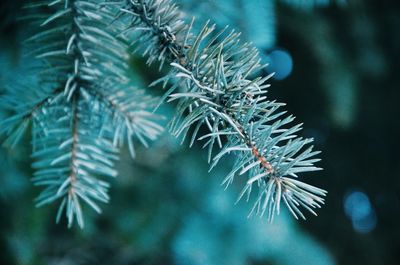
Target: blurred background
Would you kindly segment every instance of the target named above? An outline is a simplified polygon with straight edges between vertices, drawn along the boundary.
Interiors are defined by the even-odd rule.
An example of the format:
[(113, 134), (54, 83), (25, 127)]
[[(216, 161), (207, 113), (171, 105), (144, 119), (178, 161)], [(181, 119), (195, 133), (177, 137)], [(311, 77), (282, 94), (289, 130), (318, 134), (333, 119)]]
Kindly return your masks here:
[[(324, 171), (302, 175), (305, 182), (321, 187), (329, 191), (325, 206), (318, 212), (318, 217), (308, 215), (308, 221), (296, 221), (285, 211), (271, 224), (257, 217), (246, 219), (251, 205), (244, 203), (233, 205), (241, 188), (240, 182), (224, 191), (220, 185), (225, 173), (231, 165), (229, 161), (209, 173), (205, 154), (199, 144), (190, 149), (166, 133), (150, 149), (139, 148), (137, 160), (132, 161), (125, 149), (118, 166), (120, 174), (112, 183), (110, 204), (104, 206), (103, 214), (98, 215), (85, 208), (86, 225), (83, 231), (76, 227), (68, 229), (65, 223), (55, 225), (56, 206), (35, 209), (33, 200), (40, 190), (30, 184), (31, 168), (29, 136), (15, 149), (0, 148), (0, 264), (10, 265), (15, 264), (88, 264), (267, 265), (322, 265), (349, 264), (353, 265), (400, 264), (400, 173), (399, 138), (400, 60), (400, 6), (397, 1), (325, 0), (178, 0), (182, 10), (202, 21), (212, 18), (221, 28), (228, 24), (244, 33), (242, 38), (253, 42), (261, 52), (263, 61), (270, 63), (267, 72), (275, 72), (268, 97), (287, 103), (287, 110), (306, 124), (302, 135), (315, 138), (317, 149), (322, 150), (320, 165)], [(0, 93), (7, 86), (32, 78), (27, 70), (35, 63), (33, 58), (21, 57), (23, 40), (29, 35), (30, 27), (17, 19), (23, 0), (0, 0)], [(131, 59), (132, 77), (137, 84), (144, 87), (161, 74), (156, 70), (148, 71), (141, 57)], [(161, 111), (168, 119), (173, 115), (174, 105), (165, 105)], [(149, 92), (161, 95), (161, 90), (153, 87)], [(0, 120), (5, 118), (9, 113), (0, 112)]]

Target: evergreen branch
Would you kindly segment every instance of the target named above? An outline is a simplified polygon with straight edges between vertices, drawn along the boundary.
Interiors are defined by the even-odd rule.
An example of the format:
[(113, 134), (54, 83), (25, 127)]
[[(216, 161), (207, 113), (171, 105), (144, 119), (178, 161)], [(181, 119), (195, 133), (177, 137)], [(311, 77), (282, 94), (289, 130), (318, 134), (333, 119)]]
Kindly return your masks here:
[[(296, 133), (301, 129), (301, 125), (289, 126), (294, 119), (292, 116), (280, 119), (284, 112), (276, 112), (281, 105), (267, 100), (265, 95), (269, 76), (252, 78), (262, 68), (257, 50), (248, 44), (240, 44), (239, 34), (233, 31), (226, 33), (226, 29), (220, 32), (215, 32), (215, 26), (205, 25), (195, 38), (190, 32), (190, 28), (185, 27), (179, 18), (180, 14), (171, 1), (131, 0), (120, 10), (131, 18), (132, 24), (123, 33), (139, 29), (146, 33), (139, 38), (140, 43), (150, 43), (142, 54), (149, 56), (148, 63), (158, 60), (162, 63), (166, 60), (170, 62), (174, 69), (163, 81), (173, 78), (181, 79), (182, 92), (174, 92), (179, 86), (173, 86), (166, 94), (170, 101), (179, 100), (178, 113), (171, 123), (171, 130), (177, 136), (182, 135), (186, 136), (190, 128), (194, 128), (191, 143), (192, 145), (200, 129), (204, 125), (211, 132), (199, 138), (208, 140), (203, 147), (208, 147), (209, 160), (213, 168), (226, 153), (237, 152), (236, 162), (233, 169), (223, 182), (227, 185), (231, 184), (236, 173), (240, 175), (248, 172), (249, 179), (239, 198), (246, 194), (248, 199), (255, 182), (259, 188), (258, 197), (251, 213), (256, 209), (258, 214), (263, 215), (268, 209), (268, 219), (272, 221), (274, 214), (280, 212), (280, 202), (282, 198), (290, 211), (296, 218), (300, 217), (305, 218), (299, 209), (300, 205), (315, 215), (313, 208), (323, 205), (326, 191), (287, 177), (288, 176), (298, 178), (297, 173), (320, 170), (312, 164), (319, 160), (312, 158), (319, 153), (312, 151), (312, 147), (305, 148), (313, 140), (297, 137)], [(217, 143), (221, 151), (211, 159), (215, 143)], [(227, 143), (223, 144), (222, 136), (227, 138)]]
[[(68, 219), (68, 226), (72, 225), (75, 217), (80, 227), (84, 225), (80, 201), (82, 200), (92, 207), (96, 212), (101, 213), (100, 208), (96, 202), (109, 202), (107, 192), (109, 185), (95, 176), (101, 175), (114, 178), (117, 174), (113, 168), (117, 150), (107, 138), (91, 138), (91, 129), (90, 118), (85, 110), (88, 107), (86, 103), (75, 96), (70, 103), (66, 101), (58, 106), (53, 106), (34, 119), (33, 137), (34, 149), (32, 156), (37, 161), (32, 164), (36, 170), (33, 181), (36, 186), (46, 186), (36, 200), (38, 207), (61, 199), (57, 217), (58, 223), (64, 210)], [(45, 125), (47, 130), (42, 130)]]
[[(148, 140), (154, 140), (163, 130), (156, 122), (157, 116), (149, 111), (154, 103), (154, 99), (145, 95), (143, 91), (130, 85), (128, 75), (128, 61), (127, 45), (120, 39), (116, 38), (116, 31), (109, 26), (114, 18), (111, 12), (96, 0), (60, 0), (35, 3), (27, 5), (28, 10), (33, 8), (35, 16), (27, 16), (40, 30), (27, 40), (31, 53), (43, 63), (33, 71), (40, 74), (37, 89), (30, 88), (31, 94), (39, 94), (28, 101), (22, 101), (24, 89), (9, 90), (3, 101), (18, 102), (14, 106), (10, 106), (15, 115), (0, 125), (0, 131), (10, 135), (9, 140), (16, 144), (29, 124), (33, 119), (32, 138), (35, 175), (34, 184), (46, 187), (37, 199), (38, 206), (61, 200), (57, 216), (57, 223), (65, 210), (69, 226), (76, 220), (82, 228), (84, 223), (81, 204), (82, 200), (97, 212), (101, 211), (97, 203), (108, 201), (108, 184), (98, 178), (102, 176), (115, 177), (114, 163), (118, 149), (127, 138), (130, 154), (134, 154), (133, 141), (137, 139), (146, 145)], [(37, 12), (38, 7), (43, 7), (44, 12)]]

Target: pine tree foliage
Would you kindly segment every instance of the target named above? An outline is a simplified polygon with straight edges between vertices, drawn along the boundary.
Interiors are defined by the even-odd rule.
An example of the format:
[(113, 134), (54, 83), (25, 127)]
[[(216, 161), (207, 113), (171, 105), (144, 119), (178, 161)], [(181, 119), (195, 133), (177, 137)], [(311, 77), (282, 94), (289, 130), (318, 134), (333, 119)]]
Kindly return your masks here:
[(255, 196), (255, 202), (251, 212), (266, 216), (272, 221), (275, 214), (279, 214), (282, 201), (296, 218), (306, 219), (300, 208), (304, 208), (312, 213), (324, 203), (325, 191), (297, 180), (299, 173), (320, 170), (314, 163), (319, 161), (311, 144), (312, 140), (297, 136), (302, 124), (293, 124), (294, 116), (286, 116), (281, 104), (266, 97), (269, 76), (258, 76), (264, 66), (260, 62), (258, 51), (251, 44), (240, 41), (240, 33), (225, 28), (221, 31), (216, 31), (216, 26), (207, 22), (198, 33), (193, 29), (194, 20), (188, 25), (177, 7), (171, 0), (128, 0), (114, 1), (92, 0), (54, 0), (34, 3), (26, 7), (35, 10), (27, 17), (41, 30), (27, 40), (32, 54), (42, 61), (42, 65), (34, 72), (40, 76), (37, 86), (13, 88), (2, 98), (2, 105), (12, 110), (16, 114), (0, 123), (0, 132), (7, 135), (7, 143), (14, 147), (32, 123), (33, 166), (36, 170), (33, 183), (45, 188), (37, 199), (38, 206), (59, 202), (57, 222), (65, 212), (70, 227), (75, 220), (83, 227), (82, 201), (98, 212), (102, 212), (98, 203), (108, 201), (107, 191), (110, 185), (103, 179), (117, 176), (114, 165), (120, 146), (127, 142), (131, 155), (135, 156), (134, 139), (146, 145), (148, 140), (155, 140), (163, 128), (156, 123), (157, 116), (150, 111), (155, 107), (155, 100), (130, 84), (127, 72), (128, 49), (141, 53), (148, 58), (148, 64), (170, 65), (170, 72), (163, 78), (153, 83), (172, 84), (160, 101), (177, 101), (176, 113), (170, 125), (171, 134), (190, 139), (190, 146), (199, 139), (208, 150), (208, 161), (213, 169), (227, 154), (235, 154), (235, 164), (222, 183), (228, 187), (236, 176), (247, 175), (247, 181), (239, 198)]
[(82, 228), (84, 226), (81, 202), (85, 202), (95, 210), (100, 213), (98, 202), (108, 202), (108, 185), (100, 176), (115, 177), (114, 163), (117, 158), (118, 149), (124, 142), (128, 142), (129, 149), (134, 156), (133, 139), (137, 139), (144, 144), (149, 140), (154, 140), (162, 130), (161, 126), (154, 122), (157, 117), (150, 111), (155, 101), (144, 94), (142, 90), (133, 87), (129, 82), (127, 61), (129, 57), (126, 44), (122, 41), (116, 38), (116, 34), (109, 26), (114, 18), (106, 8), (101, 8), (97, 0), (57, 0), (51, 1), (34, 2), (26, 7), (32, 11), (25, 17), (31, 21), (32, 27), (39, 26), (40, 30), (27, 40), (30, 53), (42, 61), (41, 66), (33, 70), (40, 76), (37, 87), (23, 87), (10, 89), (1, 102), (16, 114), (1, 122), (1, 131), (8, 136), (6, 143), (16, 144), (28, 127), (32, 123), (33, 166), (36, 170), (33, 183), (45, 188), (37, 199), (37, 206), (60, 201), (57, 222), (65, 210), (70, 227), (75, 219)]
[[(170, 0), (128, 0), (123, 2), (120, 16), (125, 16), (130, 22), (128, 28), (122, 32), (127, 39), (134, 39), (139, 43), (153, 43), (146, 46), (143, 54), (148, 56), (148, 63), (159, 61), (161, 65), (167, 60), (174, 69), (162, 81), (174, 80), (175, 84), (167, 91), (164, 97), (171, 101), (178, 101), (177, 113), (171, 123), (171, 131), (174, 135), (186, 137), (191, 131), (190, 146), (196, 139), (205, 141), (204, 147), (208, 147), (208, 159), (212, 168), (227, 154), (236, 153), (236, 163), (223, 182), (226, 186), (230, 185), (236, 175), (248, 174), (248, 181), (238, 199), (246, 196), (248, 200), (255, 186), (258, 191), (251, 213), (255, 212), (260, 215), (266, 213), (271, 222), (275, 214), (279, 214), (281, 201), (283, 201), (293, 215), (305, 219), (301, 206), (316, 215), (314, 208), (319, 208), (324, 202), (325, 191), (297, 180), (299, 173), (320, 170), (314, 163), (320, 160), (314, 157), (319, 153), (310, 146), (312, 139), (304, 139), (295, 135), (301, 130), (301, 124), (292, 125), (294, 116), (284, 116), (285, 111), (280, 110), (281, 104), (266, 98), (267, 81), (270, 76), (256, 77), (262, 67), (257, 50), (247, 43), (242, 43), (239, 39), (240, 33), (226, 29), (217, 32), (214, 25), (207, 24), (197, 33), (192, 32), (192, 24), (186, 27), (180, 13)], [(198, 135), (202, 127), (208, 128), (209, 134)], [(140, 31), (140, 35), (133, 32)]]

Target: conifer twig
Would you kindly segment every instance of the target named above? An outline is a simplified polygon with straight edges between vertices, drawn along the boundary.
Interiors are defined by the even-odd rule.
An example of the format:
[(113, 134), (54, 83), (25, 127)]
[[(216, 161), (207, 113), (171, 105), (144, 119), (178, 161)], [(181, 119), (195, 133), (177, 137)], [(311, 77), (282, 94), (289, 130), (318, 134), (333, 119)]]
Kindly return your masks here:
[[(171, 130), (176, 136), (181, 135), (186, 136), (190, 128), (194, 128), (191, 143), (197, 138), (203, 140), (208, 139), (204, 146), (209, 148), (208, 156), (213, 168), (225, 154), (233, 152), (237, 154), (234, 167), (223, 182), (227, 185), (231, 184), (235, 175), (248, 173), (249, 179), (238, 199), (246, 194), (249, 199), (253, 185), (257, 183), (258, 195), (251, 213), (255, 211), (262, 216), (268, 210), (268, 219), (272, 220), (275, 213), (279, 213), (281, 199), (295, 217), (305, 218), (299, 209), (300, 205), (315, 215), (313, 208), (319, 208), (324, 202), (326, 191), (293, 179), (298, 177), (297, 173), (320, 170), (312, 164), (320, 160), (313, 157), (320, 152), (312, 151), (312, 147), (306, 147), (312, 140), (298, 137), (296, 133), (301, 129), (301, 125), (290, 125), (294, 117), (279, 118), (286, 113), (278, 110), (282, 104), (267, 100), (265, 93), (269, 85), (264, 83), (271, 77), (254, 77), (262, 67), (257, 50), (246, 43), (242, 44), (239, 39), (240, 33), (215, 30), (215, 26), (208, 23), (196, 34), (192, 33), (192, 24), (186, 26), (177, 7), (169, 0), (124, 0), (119, 14), (128, 20), (129, 26), (121, 33), (128, 39), (136, 39), (136, 43), (147, 45), (143, 48), (138, 47), (148, 59), (148, 64), (159, 60), (161, 67), (165, 61), (171, 64), (172, 72), (162, 80), (165, 87), (167, 80), (178, 79), (179, 85), (175, 85), (165, 93), (164, 99), (169, 97), (169, 101), (179, 100), (177, 114), (171, 124)], [(201, 126), (207, 127), (210, 133), (199, 137), (197, 135)], [(218, 154), (212, 155), (216, 142), (220, 150)], [(135, 34), (136, 30), (142, 31), (140, 35)], [(178, 87), (183, 91), (177, 92)]]
[(127, 141), (130, 152), (134, 156), (134, 138), (146, 145), (148, 140), (154, 140), (163, 130), (155, 121), (159, 118), (149, 110), (154, 106), (154, 99), (144, 94), (143, 91), (131, 86), (129, 82), (127, 45), (121, 40), (117, 38), (115, 30), (109, 26), (114, 18), (111, 12), (96, 0), (48, 0), (40, 2), (32, 2), (25, 7), (35, 14), (24, 17), (40, 30), (26, 41), (31, 54), (41, 61), (41, 65), (32, 71), (40, 77), (37, 86), (33, 89), (33, 85), (29, 83), (29, 90), (11, 87), (1, 102), (14, 102), (17, 104), (4, 104), (16, 114), (0, 124), (0, 132), (7, 133), (8, 141), (15, 145), (32, 122), (33, 166), (36, 170), (33, 179), (34, 184), (45, 187), (36, 200), (38, 206), (60, 201), (57, 217), (57, 223), (65, 212), (70, 227), (75, 219), (82, 228), (84, 224), (81, 204), (82, 200), (97, 212), (101, 212), (98, 202), (108, 202), (108, 185), (101, 177), (113, 177), (117, 175), (114, 165), (119, 147)]

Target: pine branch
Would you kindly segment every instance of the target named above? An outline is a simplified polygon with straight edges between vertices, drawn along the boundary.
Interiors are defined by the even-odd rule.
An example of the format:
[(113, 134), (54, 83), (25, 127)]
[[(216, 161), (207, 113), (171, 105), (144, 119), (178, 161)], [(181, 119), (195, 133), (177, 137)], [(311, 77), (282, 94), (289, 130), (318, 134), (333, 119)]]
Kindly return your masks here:
[[(138, 42), (148, 44), (142, 54), (149, 56), (148, 62), (160, 61), (161, 65), (167, 60), (173, 67), (172, 73), (161, 81), (178, 78), (180, 85), (175, 85), (166, 93), (165, 98), (169, 97), (169, 101), (179, 100), (177, 114), (171, 124), (172, 134), (186, 136), (191, 128), (195, 128), (190, 141), (192, 145), (195, 139), (208, 140), (203, 147), (208, 147), (209, 160), (212, 169), (227, 153), (236, 153), (236, 161), (234, 167), (223, 182), (227, 185), (231, 184), (235, 175), (248, 173), (249, 179), (238, 199), (247, 194), (248, 200), (255, 183), (258, 188), (258, 195), (252, 211), (262, 215), (268, 210), (268, 219), (272, 221), (275, 213), (279, 213), (282, 199), (293, 215), (306, 219), (299, 209), (300, 205), (315, 215), (313, 208), (319, 208), (324, 202), (326, 191), (293, 179), (298, 177), (297, 173), (320, 170), (312, 164), (320, 160), (313, 157), (320, 152), (312, 151), (311, 140), (298, 137), (296, 133), (301, 129), (301, 125), (289, 125), (295, 119), (291, 116), (280, 118), (285, 112), (277, 110), (282, 104), (267, 100), (265, 95), (269, 76), (252, 78), (262, 68), (257, 50), (247, 43), (243, 44), (239, 41), (240, 34), (235, 32), (215, 31), (215, 25), (205, 25), (195, 38), (190, 30), (191, 26), (186, 27), (180, 18), (180, 13), (169, 0), (128, 0), (120, 12), (129, 18), (132, 24), (122, 32), (128, 39), (135, 36)], [(197, 135), (202, 125), (209, 129), (210, 133), (199, 137)], [(212, 155), (216, 142), (220, 150), (218, 154)], [(139, 29), (144, 33), (139, 36), (129, 34)], [(184, 91), (177, 92), (178, 87)]]
[[(70, 227), (73, 223), (75, 217), (79, 225), (83, 228), (83, 217), (80, 200), (82, 200), (92, 207), (96, 212), (101, 213), (100, 208), (96, 202), (108, 202), (107, 190), (109, 186), (106, 182), (99, 180), (97, 176), (115, 177), (117, 173), (113, 167), (118, 150), (107, 138), (93, 138), (90, 125), (87, 120), (92, 119), (85, 110), (89, 105), (75, 96), (70, 104), (54, 106), (47, 110), (43, 110), (43, 114), (34, 119), (33, 137), (34, 149), (32, 156), (37, 161), (32, 164), (36, 171), (33, 179), (34, 185), (46, 187), (36, 200), (38, 207), (61, 199), (61, 201), (57, 216), (57, 223), (65, 209)], [(47, 130), (42, 130), (44, 125)]]
[[(60, 201), (57, 217), (58, 222), (65, 211), (70, 227), (75, 219), (82, 228), (84, 223), (81, 204), (82, 200), (97, 212), (101, 212), (98, 202), (108, 202), (107, 190), (109, 185), (99, 178), (116, 176), (114, 165), (119, 147), (128, 142), (130, 153), (134, 155), (134, 138), (147, 145), (147, 140), (154, 140), (163, 130), (155, 121), (159, 118), (149, 111), (154, 104), (154, 99), (145, 95), (143, 91), (130, 85), (128, 75), (127, 54), (127, 45), (120, 39), (116, 38), (116, 33), (110, 25), (114, 18), (113, 14), (106, 8), (99, 5), (99, 0), (58, 0), (54, 1), (33, 2), (26, 7), (33, 10), (34, 14), (25, 17), (32, 20), (31, 25), (37, 25), (40, 30), (27, 40), (31, 53), (43, 63), (33, 72), (40, 75), (38, 85), (33, 90), (30, 86), (28, 101), (21, 100), (25, 98), (24, 89), (10, 89), (1, 102), (4, 107), (8, 101), (17, 103), (9, 106), (15, 114), (0, 125), (0, 131), (7, 133), (9, 137), (7, 141), (16, 144), (32, 121), (33, 153), (35, 173), (34, 184), (46, 187), (37, 199), (38, 206)], [(54, 13), (39, 12), (38, 7)]]

